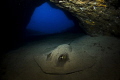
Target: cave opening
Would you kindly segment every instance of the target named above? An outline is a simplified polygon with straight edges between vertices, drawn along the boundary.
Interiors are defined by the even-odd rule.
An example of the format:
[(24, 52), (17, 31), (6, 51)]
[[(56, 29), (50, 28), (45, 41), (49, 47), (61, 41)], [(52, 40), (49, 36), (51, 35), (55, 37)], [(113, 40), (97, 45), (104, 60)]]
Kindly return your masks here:
[[(78, 21), (71, 13), (62, 9), (58, 7), (53, 3), (49, 1), (45, 0), (40, 1), (37, 3), (35, 3), (29, 2), (25, 0), (24, 2), (18, 2), (20, 1), (14, 2), (14, 1), (10, 4), (9, 2), (8, 8), (9, 6), (8, 10), (5, 11), (8, 13), (9, 13), (6, 18), (9, 18), (6, 20), (10, 23), (9, 24), (11, 27), (7, 27), (7, 29), (4, 26), (3, 29), (4, 30), (10, 34), (4, 34), (5, 37), (2, 38), (4, 43), (4, 44), (1, 45), (3, 46), (2, 53), (7, 53), (7, 52), (18, 48), (19, 47), (20, 47), (27, 43), (26, 42), (39, 40), (46, 36), (68, 33), (84, 33), (83, 29), (80, 28)], [(5, 25), (8, 26), (6, 25), (8, 24), (3, 24)], [(30, 18), (31, 16), (31, 20)], [(9, 37), (10, 35), (10, 39)]]
[(37, 7), (35, 9), (28, 24), (26, 28), (27, 32), (26, 32), (27, 34), (25, 35), (30, 36), (36, 36), (45, 35), (56, 34), (69, 32), (74, 33), (83, 33), (85, 32), (81, 29), (77, 20), (73, 15), (72, 17), (72, 14), (66, 11), (59, 8), (52, 3), (48, 1)]

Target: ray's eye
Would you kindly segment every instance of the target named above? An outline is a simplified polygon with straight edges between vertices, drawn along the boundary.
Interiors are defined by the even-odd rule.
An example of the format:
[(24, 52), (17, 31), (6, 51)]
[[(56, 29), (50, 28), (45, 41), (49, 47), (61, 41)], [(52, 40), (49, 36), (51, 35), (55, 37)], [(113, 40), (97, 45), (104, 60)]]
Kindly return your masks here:
[(63, 67), (65, 63), (69, 60), (69, 57), (67, 53), (63, 54), (62, 54), (58, 57), (57, 66), (58, 67)]
[(69, 60), (68, 55), (69, 54), (63, 54), (59, 56), (58, 61), (61, 62), (65, 62)]

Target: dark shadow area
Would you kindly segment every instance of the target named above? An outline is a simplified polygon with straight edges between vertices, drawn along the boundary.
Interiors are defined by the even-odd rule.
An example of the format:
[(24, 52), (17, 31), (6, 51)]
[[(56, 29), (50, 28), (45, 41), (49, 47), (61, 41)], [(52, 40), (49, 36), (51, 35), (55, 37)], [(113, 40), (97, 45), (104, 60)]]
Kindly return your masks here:
[(1, 3), (3, 4), (2, 7), (1, 13), (2, 17), (1, 18), (2, 22), (0, 23), (2, 23), (1, 26), (2, 24), (1, 29), (1, 46), (2, 46), (0, 54), (5, 53), (19, 46), (23, 43), (24, 39), (23, 40), (25, 29), (25, 28), (27, 25), (33, 12), (36, 7), (42, 4), (46, 1), (48, 0), (28, 0), (30, 1), (26, 0), (5, 0)]

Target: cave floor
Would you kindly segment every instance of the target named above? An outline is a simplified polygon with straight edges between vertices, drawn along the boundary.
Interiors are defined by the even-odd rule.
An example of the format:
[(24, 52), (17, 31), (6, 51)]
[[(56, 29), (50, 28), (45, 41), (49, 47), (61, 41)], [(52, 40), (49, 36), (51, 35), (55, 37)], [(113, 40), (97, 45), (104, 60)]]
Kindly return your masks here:
[[(0, 80), (120, 80), (120, 49), (120, 39), (118, 39), (114, 37), (98, 36), (100, 37), (91, 37), (87, 35), (75, 34), (71, 34), (73, 33), (69, 34), (54, 35), (46, 37), (43, 39), (31, 42), (30, 42), (19, 48), (15, 50), (11, 51), (4, 55), (3, 54), (3, 59), (1, 64), (0, 67)], [(70, 44), (75, 53), (80, 54), (81, 54), (82, 57), (82, 54), (86, 53), (92, 57), (95, 58), (95, 64), (92, 66), (83, 70), (78, 71), (78, 72), (67, 74), (61, 74), (63, 75), (55, 74), (50, 74), (44, 73), (41, 69), (36, 63), (34, 59), (34, 56), (37, 54), (44, 54), (54, 49), (61, 44)], [(84, 64), (87, 59), (87, 57), (84, 57), (85, 61), (83, 60), (81, 64), (81, 65)], [(74, 61), (78, 63), (75, 64), (79, 63), (79, 61)], [(70, 66), (67, 68), (71, 67), (73, 66)], [(89, 65), (84, 65), (87, 66)], [(78, 65), (74, 65), (76, 66)], [(48, 67), (49, 69), (49, 66)]]

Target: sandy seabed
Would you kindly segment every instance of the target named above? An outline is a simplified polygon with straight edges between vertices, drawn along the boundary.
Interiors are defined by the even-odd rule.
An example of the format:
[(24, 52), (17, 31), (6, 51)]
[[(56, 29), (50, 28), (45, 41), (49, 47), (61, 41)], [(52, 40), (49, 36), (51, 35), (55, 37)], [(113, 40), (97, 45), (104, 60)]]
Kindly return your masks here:
[[(11, 51), (3, 56), (4, 57), (0, 66), (0, 80), (120, 80), (120, 39), (118, 39), (114, 37), (101, 36), (97, 37), (91, 37), (87, 35), (73, 34), (62, 34), (60, 35), (53, 35), (40, 40), (35, 41), (28, 43), (25, 45), (15, 50)], [(59, 55), (57, 54), (62, 54), (66, 50), (69, 56), (69, 60), (63, 65), (65, 66), (60, 66), (60, 67), (55, 65), (57, 61), (56, 61)], [(51, 61), (48, 61), (46, 60), (47, 56), (51, 51), (53, 55)], [(70, 52), (68, 49), (64, 50), (66, 48), (59, 45), (63, 45), (65, 44), (69, 44), (71, 48)]]

